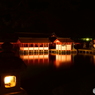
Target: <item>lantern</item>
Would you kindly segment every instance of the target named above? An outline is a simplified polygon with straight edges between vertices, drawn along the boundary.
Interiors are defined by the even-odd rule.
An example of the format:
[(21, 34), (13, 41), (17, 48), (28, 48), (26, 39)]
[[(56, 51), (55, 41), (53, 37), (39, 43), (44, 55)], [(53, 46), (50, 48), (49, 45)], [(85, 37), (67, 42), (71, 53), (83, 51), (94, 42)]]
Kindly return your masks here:
[(20, 87), (20, 73), (16, 70), (12, 71), (8, 71), (0, 73), (0, 95), (27, 95), (26, 91)]
[(4, 82), (5, 88), (9, 88), (17, 86), (16, 85), (16, 76), (11, 76), (9, 75), (4, 77)]
[(25, 66), (24, 62), (18, 57), (16, 57), (14, 53), (12, 51), (12, 44), (9, 43), (11, 42), (4, 42), (6, 43), (2, 44), (2, 48), (3, 50), (0, 54), (0, 95), (27, 95), (27, 94), (20, 86), (20, 73), (21, 71)]

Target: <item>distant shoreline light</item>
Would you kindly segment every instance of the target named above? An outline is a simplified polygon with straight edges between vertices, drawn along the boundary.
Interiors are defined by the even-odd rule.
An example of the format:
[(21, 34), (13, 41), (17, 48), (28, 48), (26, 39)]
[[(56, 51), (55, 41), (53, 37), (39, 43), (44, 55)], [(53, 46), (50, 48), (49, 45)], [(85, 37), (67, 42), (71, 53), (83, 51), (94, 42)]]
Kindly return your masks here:
[(93, 39), (91, 38), (81, 38), (81, 40), (86, 41), (91, 41)]
[(95, 94), (95, 87), (93, 90), (93, 94)]

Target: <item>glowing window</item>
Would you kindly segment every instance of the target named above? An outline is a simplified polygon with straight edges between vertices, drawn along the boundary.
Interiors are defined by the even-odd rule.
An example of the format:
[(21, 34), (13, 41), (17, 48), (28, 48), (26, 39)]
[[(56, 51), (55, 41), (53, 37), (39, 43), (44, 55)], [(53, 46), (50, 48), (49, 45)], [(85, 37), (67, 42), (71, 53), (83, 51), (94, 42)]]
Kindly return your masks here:
[(62, 45), (62, 50), (66, 50), (66, 45), (64, 45), (63, 47)]
[(62, 47), (63, 46), (59, 45), (59, 50), (62, 50)]
[(58, 45), (56, 45), (56, 49), (58, 49)]
[(5, 88), (9, 88), (17, 86), (16, 85), (16, 76), (6, 76), (4, 79)]
[(71, 50), (71, 45), (67, 45), (67, 50)]
[(56, 49), (58, 50), (62, 50), (62, 46), (60, 45), (56, 45)]

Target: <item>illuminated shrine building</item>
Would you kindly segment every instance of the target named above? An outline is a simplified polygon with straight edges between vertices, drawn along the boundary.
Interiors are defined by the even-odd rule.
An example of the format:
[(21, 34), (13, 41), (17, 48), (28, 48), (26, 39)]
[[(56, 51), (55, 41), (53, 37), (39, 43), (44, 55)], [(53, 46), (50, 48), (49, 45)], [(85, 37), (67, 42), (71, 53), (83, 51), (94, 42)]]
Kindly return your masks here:
[(38, 52), (49, 52), (49, 44), (50, 42), (48, 38), (19, 38), (18, 42), (19, 40), (20, 51), (25, 51)]
[[(56, 36), (50, 36), (52, 37), (51, 38), (53, 37), (53, 39), (51, 39), (50, 38), (51, 37), (37, 37), (38, 38), (32, 37), (18, 37), (18, 40), (14, 42), (11, 42), (12, 45), (13, 43), (13, 50), (17, 52), (20, 52), (18, 51), (23, 52), (34, 52), (32, 53), (38, 52), (42, 53), (43, 52), (49, 53), (49, 51), (53, 49), (53, 50), (60, 51), (71, 51), (73, 48), (73, 42), (74, 44), (73, 40), (72, 40), (69, 38), (60, 38)], [(3, 44), (3, 40), (2, 43), (0, 40), (0, 47), (1, 49), (1, 44)]]
[[(72, 46), (73, 42), (70, 38), (59, 38), (55, 39), (53, 43), (47, 38), (25, 38), (21, 37), (23, 38), (19, 38), (18, 43), (19, 41), (20, 51), (26, 51), (41, 52), (49, 52), (49, 49), (61, 50), (65, 51), (63, 50), (68, 50), (68, 51), (72, 50)], [(54, 48), (51, 48), (51, 46), (53, 46), (54, 44)]]
[(73, 39), (72, 41), (70, 38), (58, 38), (54, 41), (55, 45), (55, 49), (58, 50), (65, 51), (63, 50), (69, 51), (73, 49), (73, 45), (72, 47), (73, 43)]

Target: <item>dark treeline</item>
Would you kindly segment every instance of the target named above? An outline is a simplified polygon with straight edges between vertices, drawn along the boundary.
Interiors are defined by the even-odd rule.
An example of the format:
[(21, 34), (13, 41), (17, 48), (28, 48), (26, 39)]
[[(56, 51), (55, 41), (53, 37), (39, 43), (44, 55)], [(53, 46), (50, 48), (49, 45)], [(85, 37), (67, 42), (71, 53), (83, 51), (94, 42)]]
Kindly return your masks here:
[(46, 0), (42, 1), (38, 0), (34, 1), (36, 0), (0, 0), (0, 32), (15, 32), (13, 31), (20, 32), (37, 32), (48, 33), (55, 32), (60, 33), (60, 34), (65, 36), (66, 35), (70, 37), (88, 36), (93, 36), (95, 31), (94, 24), (95, 19), (94, 18), (94, 3), (92, 2), (87, 2), (89, 1), (84, 2), (83, 0), (54, 0), (56, 1), (50, 0)]

